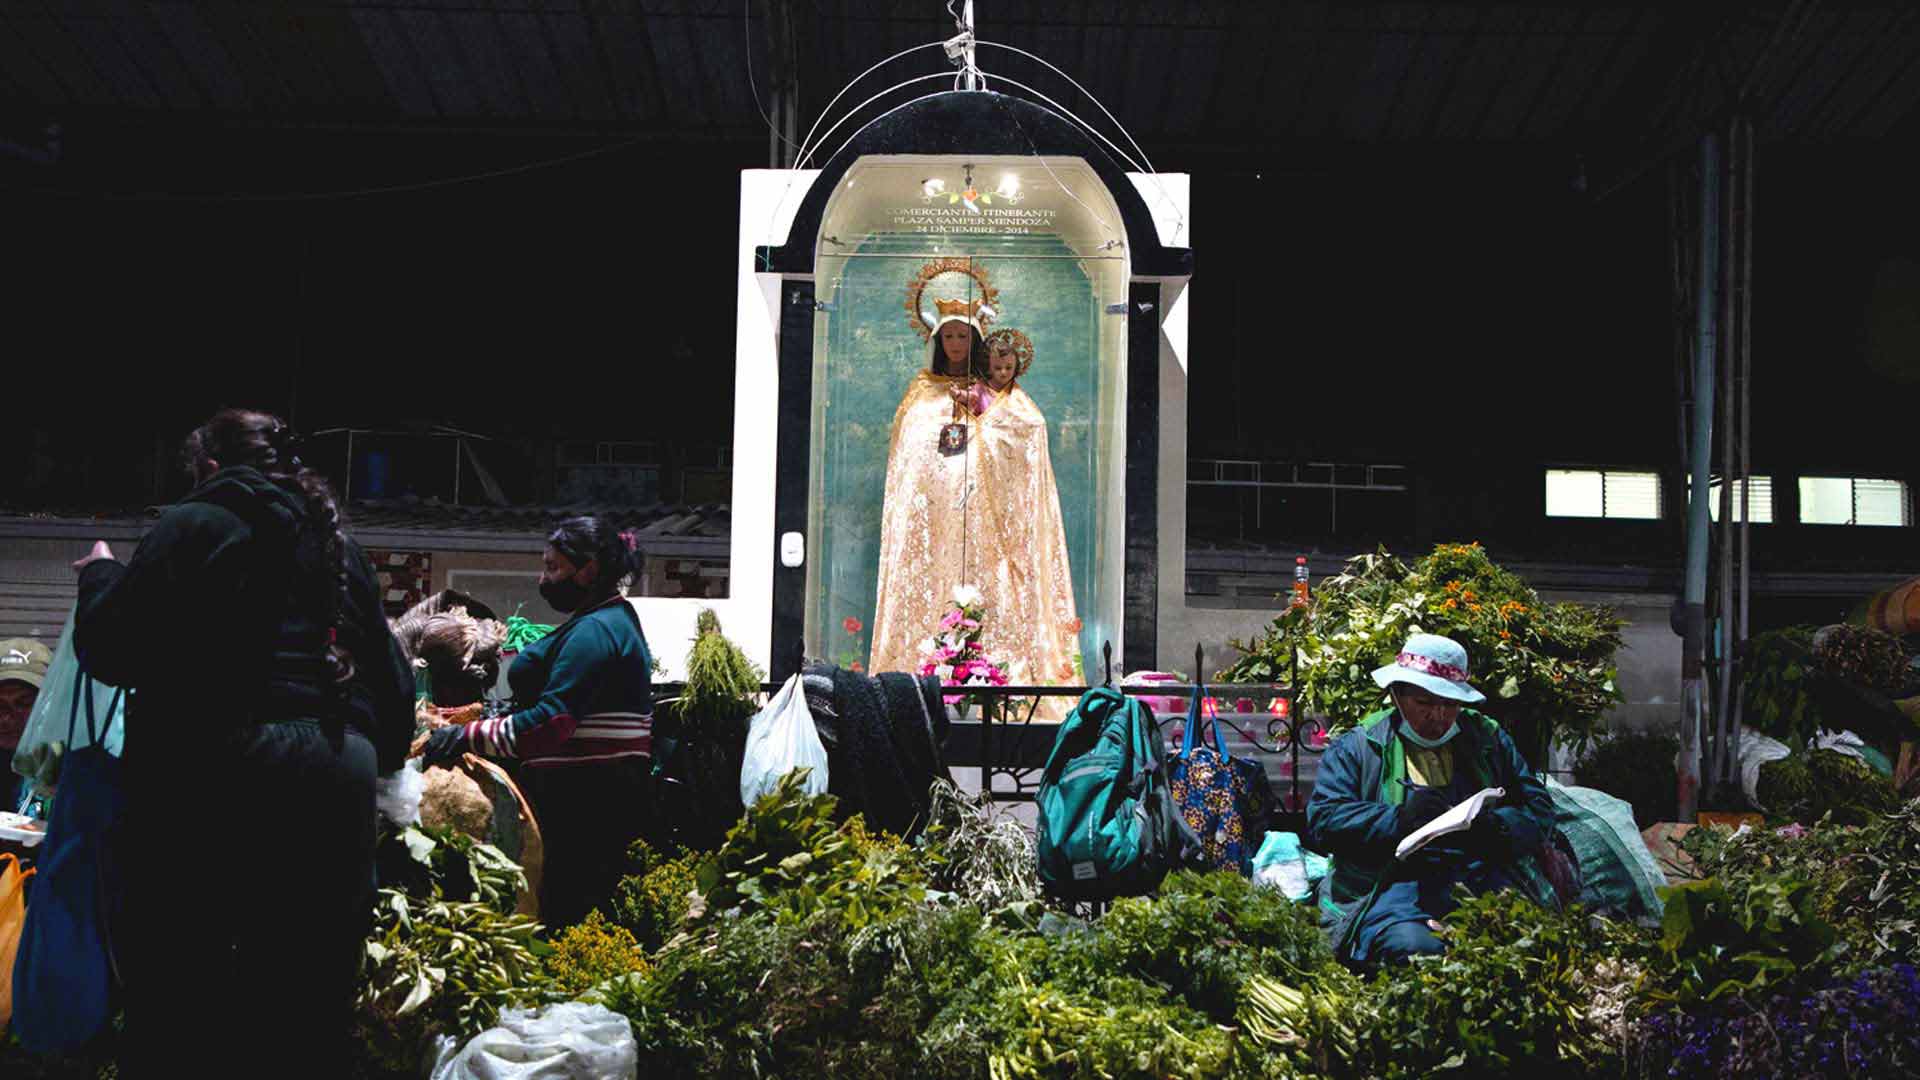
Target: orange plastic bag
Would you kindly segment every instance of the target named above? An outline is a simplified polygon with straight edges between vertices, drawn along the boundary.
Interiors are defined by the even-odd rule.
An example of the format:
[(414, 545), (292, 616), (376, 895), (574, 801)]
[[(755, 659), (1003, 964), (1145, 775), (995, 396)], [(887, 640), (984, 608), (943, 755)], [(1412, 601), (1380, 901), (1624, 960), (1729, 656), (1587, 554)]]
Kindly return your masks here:
[(22, 870), (16, 857), (11, 854), (0, 854), (0, 1031), (4, 1031), (11, 1019), (13, 1006), (12, 987), (12, 974), (26, 915), (25, 890), (26, 881), (36, 872), (32, 869)]

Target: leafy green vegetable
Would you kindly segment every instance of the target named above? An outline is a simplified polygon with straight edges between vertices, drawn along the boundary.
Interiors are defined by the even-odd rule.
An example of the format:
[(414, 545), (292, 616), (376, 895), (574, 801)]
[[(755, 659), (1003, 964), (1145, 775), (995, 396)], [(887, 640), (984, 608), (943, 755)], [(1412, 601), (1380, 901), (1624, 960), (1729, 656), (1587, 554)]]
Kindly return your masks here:
[(1816, 890), (1807, 880), (1787, 875), (1760, 875), (1730, 889), (1714, 878), (1662, 888), (1665, 911), (1651, 998), (1686, 1005), (1714, 1001), (1730, 994), (1747, 994), (1791, 982), (1805, 974), (1822, 972), (1845, 948), (1834, 929), (1816, 912)]
[(1598, 732), (1600, 716), (1619, 700), (1614, 657), (1621, 645), (1622, 620), (1609, 608), (1579, 603), (1546, 603), (1520, 578), (1495, 564), (1478, 544), (1442, 544), (1410, 567), (1384, 549), (1349, 560), (1343, 572), (1321, 584), (1306, 607), (1290, 608), (1274, 619), (1263, 639), (1235, 644), (1245, 655), (1219, 677), (1222, 682), (1285, 680), (1298, 645), (1300, 705), (1311, 715), (1324, 717), (1337, 729), (1350, 726), (1381, 705), (1384, 696), (1369, 676), (1373, 669), (1391, 662), (1410, 633), (1425, 632), (1450, 636), (1468, 650), (1475, 683), (1490, 695), (1483, 708), (1506, 728), (1530, 762), (1543, 765), (1550, 741), (1582, 746)]
[(1811, 749), (1761, 766), (1755, 795), (1771, 819), (1811, 824), (1828, 818), (1837, 825), (1864, 825), (1898, 808), (1900, 802), (1892, 783), (1852, 756), (1825, 749)]
[(356, 1005), (356, 1029), (374, 1061), (391, 1070), (416, 1070), (434, 1035), (447, 1034), (464, 1040), (495, 1024), (500, 1008), (549, 1001), (551, 988), (533, 942), (540, 925), (529, 917), (503, 914), (484, 903), (422, 900), (395, 889), (381, 889), (375, 909), (375, 927), (366, 947), (366, 973)]

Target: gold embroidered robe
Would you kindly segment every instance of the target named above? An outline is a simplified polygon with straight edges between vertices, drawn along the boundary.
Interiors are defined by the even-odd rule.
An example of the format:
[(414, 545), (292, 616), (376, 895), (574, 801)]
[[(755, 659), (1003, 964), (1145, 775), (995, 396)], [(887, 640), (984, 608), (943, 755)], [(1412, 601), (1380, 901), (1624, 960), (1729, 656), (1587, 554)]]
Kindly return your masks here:
[(926, 643), (951, 605), (955, 586), (971, 583), (982, 591), (985, 612), (982, 639), (989, 656), (1006, 666), (1013, 684), (1053, 684), (1073, 681), (1078, 626), (1063, 525), (1043, 413), (1017, 383), (997, 394), (980, 417), (958, 409), (969, 430), (965, 453), (944, 457), (936, 446), (941, 428), (956, 419), (949, 388), (959, 380), (921, 371), (907, 389), (893, 422), (883, 503), (878, 586), (869, 671), (918, 671)]

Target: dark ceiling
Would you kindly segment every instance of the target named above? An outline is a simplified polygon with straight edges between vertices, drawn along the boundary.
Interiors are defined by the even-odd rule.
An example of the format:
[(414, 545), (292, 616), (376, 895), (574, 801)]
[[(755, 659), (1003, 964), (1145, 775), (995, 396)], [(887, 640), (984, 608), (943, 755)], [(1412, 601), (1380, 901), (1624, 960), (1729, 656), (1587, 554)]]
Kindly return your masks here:
[[(1149, 148), (1216, 147), (1250, 150), (1292, 142), (1567, 142), (1617, 152), (1687, 135), (1738, 96), (1751, 103), (1762, 141), (1874, 139), (1913, 130), (1920, 86), (1920, 5), (1889, 0), (1859, 3), (1521, 3), (1076, 2), (1023, 5), (983, 0), (978, 18), (981, 39), (1027, 48), (1073, 74)], [(765, 102), (776, 59), (792, 59), (804, 127), (853, 76), (892, 53), (953, 34), (940, 0), (748, 0), (4, 0), (0, 0), (0, 111), (18, 122), (100, 119), (297, 128), (566, 132), (679, 140), (766, 139), (754, 89)], [(1029, 85), (1093, 119), (1098, 113), (1057, 77), (1012, 52), (982, 48), (982, 68)], [(938, 49), (925, 49), (889, 65), (841, 103), (841, 109), (899, 80), (950, 69)]]

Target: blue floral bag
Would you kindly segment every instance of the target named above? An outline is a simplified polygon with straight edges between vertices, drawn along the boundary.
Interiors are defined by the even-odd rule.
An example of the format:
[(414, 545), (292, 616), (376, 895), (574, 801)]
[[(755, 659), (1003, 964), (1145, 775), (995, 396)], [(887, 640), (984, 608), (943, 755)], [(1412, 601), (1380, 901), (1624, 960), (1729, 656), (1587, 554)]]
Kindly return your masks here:
[(1266, 777), (1258, 762), (1232, 758), (1220, 733), (1218, 717), (1210, 712), (1205, 725), (1211, 744), (1199, 737), (1204, 690), (1197, 687), (1187, 715), (1182, 749), (1170, 764), (1170, 792), (1185, 822), (1200, 840), (1202, 861), (1211, 868), (1234, 870), (1251, 877), (1253, 855), (1263, 837), (1264, 820), (1255, 829), (1250, 821)]

